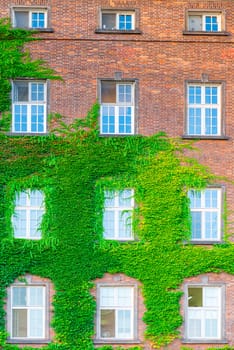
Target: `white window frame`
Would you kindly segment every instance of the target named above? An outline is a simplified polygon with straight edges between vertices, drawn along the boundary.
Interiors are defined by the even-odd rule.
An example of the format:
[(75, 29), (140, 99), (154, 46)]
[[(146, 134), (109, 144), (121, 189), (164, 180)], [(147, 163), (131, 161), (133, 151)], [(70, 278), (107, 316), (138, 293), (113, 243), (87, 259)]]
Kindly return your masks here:
[[(46, 337), (46, 314), (47, 310), (46, 303), (46, 286), (44, 285), (39, 284), (35, 285), (25, 285), (18, 283), (20, 284), (15, 284), (10, 287), (10, 313), (11, 317), (7, 319), (10, 320), (10, 338), (13, 339), (22, 339), (27, 340), (32, 339), (30, 340), (37, 339), (45, 339)], [(26, 310), (27, 312), (27, 336), (23, 337), (13, 336), (13, 310)], [(40, 336), (32, 336), (30, 333), (30, 321), (31, 315), (33, 310), (38, 310), (42, 311), (42, 321), (41, 325), (42, 329), (42, 335)], [(26, 298), (25, 305), (14, 306), (13, 304), (14, 288), (25, 288), (26, 290)], [(29, 301), (30, 299), (30, 293), (32, 288), (41, 288), (42, 292), (42, 305), (30, 305)]]
[[(27, 8), (22, 7), (18, 8), (13, 8), (12, 11), (13, 23), (13, 27), (18, 28), (25, 28), (38, 30), (43, 29), (41, 30), (48, 28), (48, 10), (44, 8)], [(26, 25), (21, 27), (17, 26), (16, 19), (16, 12), (27, 12), (28, 14), (28, 18), (29, 22)], [(32, 24), (32, 17), (33, 13), (43, 13), (44, 15), (44, 26), (42, 27), (33, 27)]]
[[(41, 239), (42, 235), (40, 228), (40, 225), (43, 219), (43, 216), (45, 212), (44, 201), (44, 194), (42, 191), (36, 190), (26, 190), (28, 191), (23, 191), (16, 194), (18, 197), (20, 202), (20, 198), (23, 194), (25, 195), (26, 193), (26, 205), (15, 205), (15, 209), (14, 213), (12, 217), (12, 224), (14, 231), (14, 237), (17, 238), (28, 239), (37, 240)], [(30, 233), (31, 225), (31, 217), (32, 211), (42, 211), (42, 213), (40, 221), (37, 232), (39, 232), (39, 236), (31, 236), (31, 231)], [(17, 219), (16, 214), (17, 211), (19, 216), (18, 219), (22, 221), (22, 214), (25, 213), (26, 228), (25, 235), (20, 235), (15, 236), (16, 224)], [(41, 194), (42, 196), (42, 204), (39, 206), (36, 205), (32, 206), (30, 197), (33, 192), (37, 192)]]
[[(135, 339), (135, 328), (136, 306), (135, 295), (136, 291), (136, 287), (132, 285), (98, 285), (98, 295), (97, 318), (97, 338), (99, 339), (112, 341), (121, 340), (131, 340)], [(108, 337), (108, 334), (106, 337), (102, 337), (101, 330), (101, 310), (114, 310), (115, 318), (115, 337)], [(130, 330), (129, 335), (124, 337), (120, 336), (118, 332), (118, 311), (130, 311), (130, 325), (129, 323)], [(125, 288), (130, 289), (131, 299), (128, 305), (124, 305), (122, 306), (118, 304), (118, 296), (119, 290)], [(114, 290), (114, 303), (110, 305), (106, 305), (102, 303), (102, 292), (105, 288), (109, 288)]]
[[(211, 12), (189, 11), (187, 17), (187, 22), (188, 20), (187, 27), (189, 32), (199, 32), (201, 31), (197, 30), (190, 29), (190, 17), (196, 16), (201, 18), (202, 28), (202, 32), (215, 34), (216, 33), (222, 32), (222, 20), (223, 16), (221, 12)], [(217, 19), (218, 30), (217, 31), (211, 30), (206, 30), (206, 17), (216, 17)]]
[[(201, 213), (201, 237), (199, 238), (192, 237), (191, 241), (196, 241), (200, 242), (205, 241), (220, 241), (221, 239), (221, 226), (222, 222), (221, 218), (222, 208), (222, 189), (220, 188), (205, 188), (207, 189), (201, 191), (191, 190), (189, 191), (188, 195), (192, 192), (201, 194), (201, 207), (193, 208), (192, 208), (190, 204), (190, 211), (192, 216), (192, 213)], [(214, 237), (207, 237), (206, 230), (206, 214), (210, 214), (208, 213), (216, 213), (217, 215), (217, 237), (213, 238)], [(216, 191), (217, 195), (217, 207), (214, 208), (206, 207), (205, 200), (205, 196), (207, 192), (211, 192), (212, 191)]]
[[(128, 31), (135, 30), (135, 11), (131, 11), (123, 10), (125, 11), (119, 10), (114, 11), (112, 10), (101, 10), (101, 29), (103, 30), (110, 31), (114, 30), (121, 31)], [(111, 14), (109, 15), (115, 15), (115, 27), (113, 28), (105, 28), (103, 22), (102, 17), (103, 13), (105, 15)], [(132, 19), (131, 22), (132, 24), (131, 29), (122, 29), (119, 27), (120, 21), (120, 16), (123, 15), (125, 16), (130, 15)]]
[[(115, 240), (126, 241), (133, 240), (134, 238), (132, 223), (132, 218), (134, 207), (134, 190), (132, 189), (124, 189), (122, 190), (116, 191), (118, 190), (112, 191), (104, 191), (104, 196), (105, 200), (104, 205), (104, 210), (103, 221), (105, 213), (112, 212), (114, 215), (114, 231), (112, 236), (105, 235), (105, 225), (103, 225), (104, 227), (104, 238), (108, 240)], [(120, 220), (121, 216), (125, 214), (123, 213), (128, 213), (127, 221), (131, 221), (130, 222), (126, 224), (130, 226), (130, 236), (128, 237), (121, 237), (119, 232)], [(126, 191), (130, 191), (130, 205), (122, 206), (119, 205), (120, 197), (120, 195)], [(106, 203), (106, 199), (108, 202), (108, 198), (113, 198), (114, 204), (113, 206), (108, 206)]]
[[(186, 300), (185, 325), (185, 331), (186, 339), (196, 342), (217, 340), (221, 340), (223, 336), (223, 329), (222, 331), (223, 323), (222, 317), (223, 305), (223, 286), (219, 285), (191, 285), (191, 284), (187, 286), (186, 294), (185, 292), (187, 302)], [(202, 289), (202, 301), (203, 305), (197, 307), (193, 306), (189, 306), (189, 288), (198, 288)], [(216, 313), (217, 317), (212, 319), (217, 319), (217, 336), (209, 336), (206, 332), (205, 322), (208, 318), (208, 313)], [(200, 336), (192, 335), (190, 331), (190, 323), (192, 319), (200, 320)], [(211, 289), (216, 290), (217, 294), (216, 305), (212, 305), (212, 300), (210, 306), (207, 297), (208, 293)], [(196, 312), (198, 316), (194, 319)], [(193, 319), (191, 315), (192, 315), (193, 313)]]
[[(192, 83), (188, 83), (187, 86), (187, 135), (192, 136), (221, 136), (221, 117), (222, 119), (221, 111), (222, 113), (221, 98), (222, 88), (221, 84), (217, 84), (209, 83), (211, 84)], [(190, 114), (190, 109), (193, 109), (195, 111), (201, 109), (201, 116), (196, 117), (200, 121), (201, 127), (201, 132), (190, 132), (191, 119)], [(209, 133), (208, 124), (206, 120), (206, 111), (212, 111), (212, 109), (217, 110), (217, 118), (216, 116), (217, 124), (217, 132), (213, 133)], [(190, 96), (189, 89), (192, 87), (201, 89), (201, 103), (191, 103), (189, 100)], [(206, 103), (205, 99), (206, 97), (206, 88), (217, 88), (217, 103)]]
[[(102, 102), (102, 97), (101, 97), (100, 120), (100, 133), (102, 134), (119, 135), (130, 135), (134, 134), (135, 126), (135, 90), (135, 83), (131, 82), (120, 82), (116, 83), (116, 102), (114, 103), (106, 103)], [(120, 112), (123, 107), (125, 110), (130, 109), (131, 113), (131, 123), (130, 121), (131, 131), (129, 132), (125, 131), (121, 133), (119, 129), (120, 125), (119, 119), (120, 115)], [(123, 102), (119, 100), (119, 87), (122, 86), (131, 86), (131, 101), (129, 102)], [(104, 125), (103, 118), (106, 117), (110, 117), (112, 113), (109, 111), (113, 111), (114, 110), (113, 114), (114, 120), (114, 130), (112, 131), (108, 130), (107, 132), (102, 129), (104, 129)], [(109, 119), (108, 120), (107, 127), (109, 130), (111, 124)], [(104, 110), (108, 110), (108, 112), (104, 117)], [(128, 123), (124, 123), (124, 126), (127, 127)]]
[[(46, 133), (47, 125), (47, 83), (44, 81), (38, 81), (16, 80), (12, 82), (12, 133), (26, 133), (41, 134)], [(18, 101), (16, 97), (16, 87), (17, 83), (24, 83), (28, 85), (28, 101)], [(35, 106), (35, 108), (43, 107), (43, 123), (39, 123), (38, 121), (35, 123), (37, 127), (36, 131), (32, 130), (32, 119), (33, 115), (32, 110)], [(44, 97), (43, 100), (32, 100), (31, 95), (32, 97), (32, 85), (36, 84), (43, 84), (43, 93)], [(17, 124), (21, 125), (18, 131), (16, 128), (16, 120), (17, 109), (20, 109), (20, 114), (19, 112), (21, 122)], [(26, 130), (21, 130), (23, 129), (22, 125), (24, 124), (22, 121), (23, 115), (25, 115), (22, 111), (23, 108), (26, 109)], [(38, 130), (38, 126), (41, 124), (44, 126), (42, 131)]]

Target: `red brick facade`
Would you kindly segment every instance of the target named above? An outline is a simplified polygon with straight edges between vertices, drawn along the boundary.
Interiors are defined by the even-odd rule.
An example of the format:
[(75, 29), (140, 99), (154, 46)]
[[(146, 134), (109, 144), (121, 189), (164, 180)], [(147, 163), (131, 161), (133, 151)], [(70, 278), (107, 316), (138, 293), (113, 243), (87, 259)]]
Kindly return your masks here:
[[(49, 82), (49, 95), (48, 112), (61, 113), (68, 124), (73, 118), (84, 117), (91, 106), (99, 97), (99, 80), (104, 79), (115, 79), (117, 71), (124, 80), (136, 80), (136, 133), (148, 135), (163, 131), (172, 137), (183, 137), (187, 139), (185, 135), (186, 121), (186, 82), (222, 83), (222, 119), (223, 137), (213, 138), (205, 137), (196, 142), (197, 152), (188, 153), (198, 158), (201, 163), (208, 166), (217, 175), (226, 176), (233, 181), (234, 177), (233, 163), (234, 159), (233, 145), (234, 127), (233, 116), (234, 96), (233, 92), (234, 80), (234, 0), (211, 0), (207, 1), (189, 0), (84, 0), (77, 1), (47, 0), (0, 0), (1, 17), (11, 16), (12, 8), (21, 6), (45, 7), (48, 11), (48, 27), (53, 30), (37, 34), (43, 40), (29, 44), (33, 57), (44, 59), (65, 80)], [(100, 9), (135, 10), (137, 32), (130, 33), (101, 33), (95, 30), (99, 27)], [(186, 32), (186, 17), (189, 10), (203, 10), (220, 12), (225, 30), (219, 35), (205, 34), (197, 35)], [(232, 315), (233, 306), (234, 277), (226, 274), (209, 274), (207, 282), (225, 283), (225, 300), (226, 338), (229, 345), (234, 345), (234, 319)], [(222, 180), (220, 185), (225, 185), (229, 223), (234, 221), (234, 187)], [(142, 296), (139, 288), (139, 298), (138, 331), (140, 340), (143, 340), (144, 325), (142, 319), (144, 308)], [(202, 350), (214, 344), (183, 344), (198, 350)], [(203, 276), (189, 278), (185, 283), (202, 283)], [(113, 283), (115, 276), (105, 275), (101, 282)], [(179, 350), (182, 342), (178, 340), (167, 349)], [(119, 274), (121, 282), (138, 283), (125, 276)], [(233, 241), (231, 234), (233, 223), (227, 226), (227, 233)], [(184, 298), (181, 302), (182, 315), (184, 308)], [(95, 288), (92, 293), (95, 297)], [(182, 326), (181, 333), (185, 331)]]

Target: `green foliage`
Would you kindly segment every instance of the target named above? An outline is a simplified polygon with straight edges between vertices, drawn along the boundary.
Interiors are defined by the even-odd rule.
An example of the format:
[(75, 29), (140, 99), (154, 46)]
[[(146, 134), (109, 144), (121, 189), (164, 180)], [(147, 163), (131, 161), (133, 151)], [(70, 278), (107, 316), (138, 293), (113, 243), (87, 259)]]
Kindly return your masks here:
[[(19, 78), (53, 79), (61, 79), (55, 75), (54, 71), (47, 66), (42, 60), (32, 60), (28, 50), (24, 49), (24, 45), (29, 42), (36, 40), (34, 32), (21, 29), (12, 29), (9, 22), (7, 19), (0, 19), (0, 92), (1, 90), (0, 99), (0, 112), (7, 112), (10, 108), (10, 102), (11, 80)], [(9, 114), (4, 114), (0, 124), (0, 130), (9, 130)]]
[[(51, 279), (55, 287), (53, 326), (56, 334), (54, 341), (46, 346), (44, 350), (94, 350), (92, 338), (94, 332), (95, 302), (90, 293), (92, 286), (91, 281), (101, 277), (107, 272), (121, 272), (142, 282), (142, 290), (147, 311), (143, 317), (147, 326), (146, 337), (151, 340), (155, 349), (168, 344), (178, 336), (178, 328), (182, 322), (179, 307), (179, 300), (182, 294), (177, 289), (185, 278), (203, 273), (224, 271), (234, 274), (233, 260), (234, 248), (230, 243), (210, 249), (184, 244), (190, 240), (190, 224), (189, 207), (186, 193), (189, 188), (202, 188), (208, 183), (214, 181), (214, 177), (202, 166), (194, 160), (188, 159), (183, 155), (184, 148), (190, 146), (167, 138), (163, 133), (149, 137), (135, 136), (99, 138), (97, 126), (98, 107), (96, 103), (85, 120), (75, 120), (72, 124), (67, 126), (59, 115), (52, 116), (52, 124), (54, 116), (59, 125), (56, 129), (56, 136), (12, 137), (0, 135), (0, 293), (0, 345), (2, 350), (16, 350), (19, 346), (6, 344), (4, 302), (7, 289), (15, 279), (28, 273)], [(19, 77), (54, 78), (53, 72), (39, 61), (31, 61), (28, 52), (22, 50), (24, 43), (34, 40), (29, 32), (10, 29), (9, 24), (3, 21), (0, 25), (1, 48), (0, 53), (0, 111), (9, 110), (10, 79)], [(121, 189), (134, 188), (137, 207), (132, 220), (138, 240), (123, 243), (104, 240), (102, 223), (104, 199), (104, 189)], [(14, 239), (11, 218), (14, 212), (14, 200), (16, 193), (28, 188), (44, 190), (46, 197), (46, 212), (41, 227), (43, 235), (40, 241)], [(112, 346), (107, 345), (99, 348), (101, 350), (112, 350)], [(9, 116), (2, 123), (6, 129), (9, 122)], [(130, 349), (137, 350), (141, 348), (137, 346)]]

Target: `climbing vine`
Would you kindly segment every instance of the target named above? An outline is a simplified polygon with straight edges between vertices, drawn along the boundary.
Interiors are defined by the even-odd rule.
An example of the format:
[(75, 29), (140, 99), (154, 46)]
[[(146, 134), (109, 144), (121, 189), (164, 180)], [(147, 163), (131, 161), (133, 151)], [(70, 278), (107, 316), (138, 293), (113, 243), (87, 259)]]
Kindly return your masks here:
[[(18, 346), (7, 343), (4, 305), (6, 296), (6, 290), (19, 276), (23, 276), (27, 273), (50, 279), (55, 286), (55, 295), (53, 303), (54, 313), (52, 324), (56, 335), (52, 342), (43, 348), (47, 350), (94, 350), (92, 338), (94, 334), (95, 302), (90, 293), (94, 280), (101, 277), (106, 273), (121, 272), (142, 282), (146, 312), (143, 319), (146, 324), (146, 338), (150, 339), (155, 349), (169, 343), (179, 336), (178, 329), (182, 322), (179, 307), (181, 293), (178, 288), (185, 278), (208, 272), (224, 271), (233, 274), (233, 246), (228, 243), (208, 249), (189, 244), (190, 236), (190, 219), (187, 192), (190, 188), (204, 188), (207, 183), (212, 183), (214, 178), (205, 167), (184, 156), (185, 144), (168, 138), (162, 133), (152, 136), (100, 137), (98, 133), (98, 105), (94, 104), (86, 119), (76, 120), (69, 127), (61, 122), (59, 129), (47, 136), (34, 136), (14, 137), (0, 133), (0, 301), (0, 345), (3, 350), (18, 350)], [(17, 51), (25, 42), (33, 40), (27, 31), (12, 31), (5, 22), (0, 25), (1, 44), (0, 57), (4, 62), (1, 66), (0, 93), (0, 103), (1, 111), (7, 111), (9, 107), (10, 78), (27, 76), (45, 78), (54, 77), (51, 70), (37, 61), (31, 61), (27, 52)], [(134, 188), (134, 194), (137, 205), (134, 215), (133, 223), (137, 239), (131, 243), (127, 242), (123, 243), (104, 240), (102, 222), (105, 189), (121, 189)], [(11, 218), (14, 213), (14, 200), (17, 193), (28, 188), (44, 190), (46, 211), (42, 223), (42, 239), (38, 241), (14, 239)], [(111, 350), (112, 346), (106, 345), (98, 349)], [(7, 61), (11, 68), (5, 75), (3, 73), (7, 66)], [(9, 47), (9, 41), (13, 41), (13, 47)], [(131, 350), (138, 350), (142, 347), (135, 347)], [(32, 349), (26, 345), (24, 349)]]

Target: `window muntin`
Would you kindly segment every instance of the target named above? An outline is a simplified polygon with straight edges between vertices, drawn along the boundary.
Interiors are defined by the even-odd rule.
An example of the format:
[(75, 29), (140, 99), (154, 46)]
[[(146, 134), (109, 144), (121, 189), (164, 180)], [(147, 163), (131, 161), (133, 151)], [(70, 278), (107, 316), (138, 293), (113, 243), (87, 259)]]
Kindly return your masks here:
[(12, 131), (19, 133), (46, 133), (46, 110), (47, 106), (46, 95), (46, 83), (42, 82), (15, 81), (14, 81), (13, 84), (13, 93), (12, 97), (13, 103), (13, 114)]
[(221, 339), (221, 287), (211, 287), (189, 286), (188, 289), (187, 319), (187, 338), (197, 340), (203, 339), (207, 340), (212, 339)]
[(11, 289), (11, 331), (10, 331), (12, 339), (41, 339), (45, 338), (45, 313), (46, 309), (45, 304), (45, 286), (12, 286)]
[(187, 90), (187, 135), (216, 136), (221, 135), (221, 85), (189, 84)]
[(221, 189), (214, 188), (210, 188), (202, 191), (190, 190), (188, 194), (190, 201), (190, 208), (192, 220), (192, 240), (197, 241), (217, 241), (221, 240)]
[(219, 32), (222, 30), (221, 25), (221, 14), (213, 13), (200, 13), (192, 12), (188, 14), (188, 30), (191, 31), (211, 32), (212, 33)]
[(133, 240), (132, 219), (132, 212), (134, 207), (134, 203), (133, 190), (129, 189), (127, 189), (120, 191), (105, 191), (104, 215), (103, 219), (104, 233), (104, 239), (125, 240)]
[(134, 287), (124, 287), (126, 286), (116, 287), (106, 286), (104, 287), (100, 287), (100, 294), (99, 325), (99, 337), (105, 339), (133, 339), (134, 337), (133, 327), (134, 319)]
[(27, 9), (21, 8), (23, 9), (14, 9), (13, 12), (13, 23), (14, 27), (21, 28), (43, 29), (47, 28), (47, 10), (45, 9)]
[(14, 237), (17, 238), (36, 239), (40, 239), (41, 235), (40, 226), (42, 221), (42, 217), (45, 211), (44, 208), (44, 195), (42, 191), (36, 190), (32, 191), (28, 190), (28, 191), (17, 193), (15, 203), (15, 209), (14, 213), (12, 217), (12, 221), (14, 232)]
[(101, 28), (108, 31), (115, 30), (134, 30), (135, 28), (135, 16), (134, 12), (127, 11), (121, 12), (123, 11), (119, 12), (110, 11), (106, 10), (107, 11), (102, 11), (101, 16)]
[(101, 132), (103, 134), (133, 134), (134, 132), (134, 83), (118, 83), (110, 81), (102, 81), (101, 84), (101, 118), (100, 116)]

